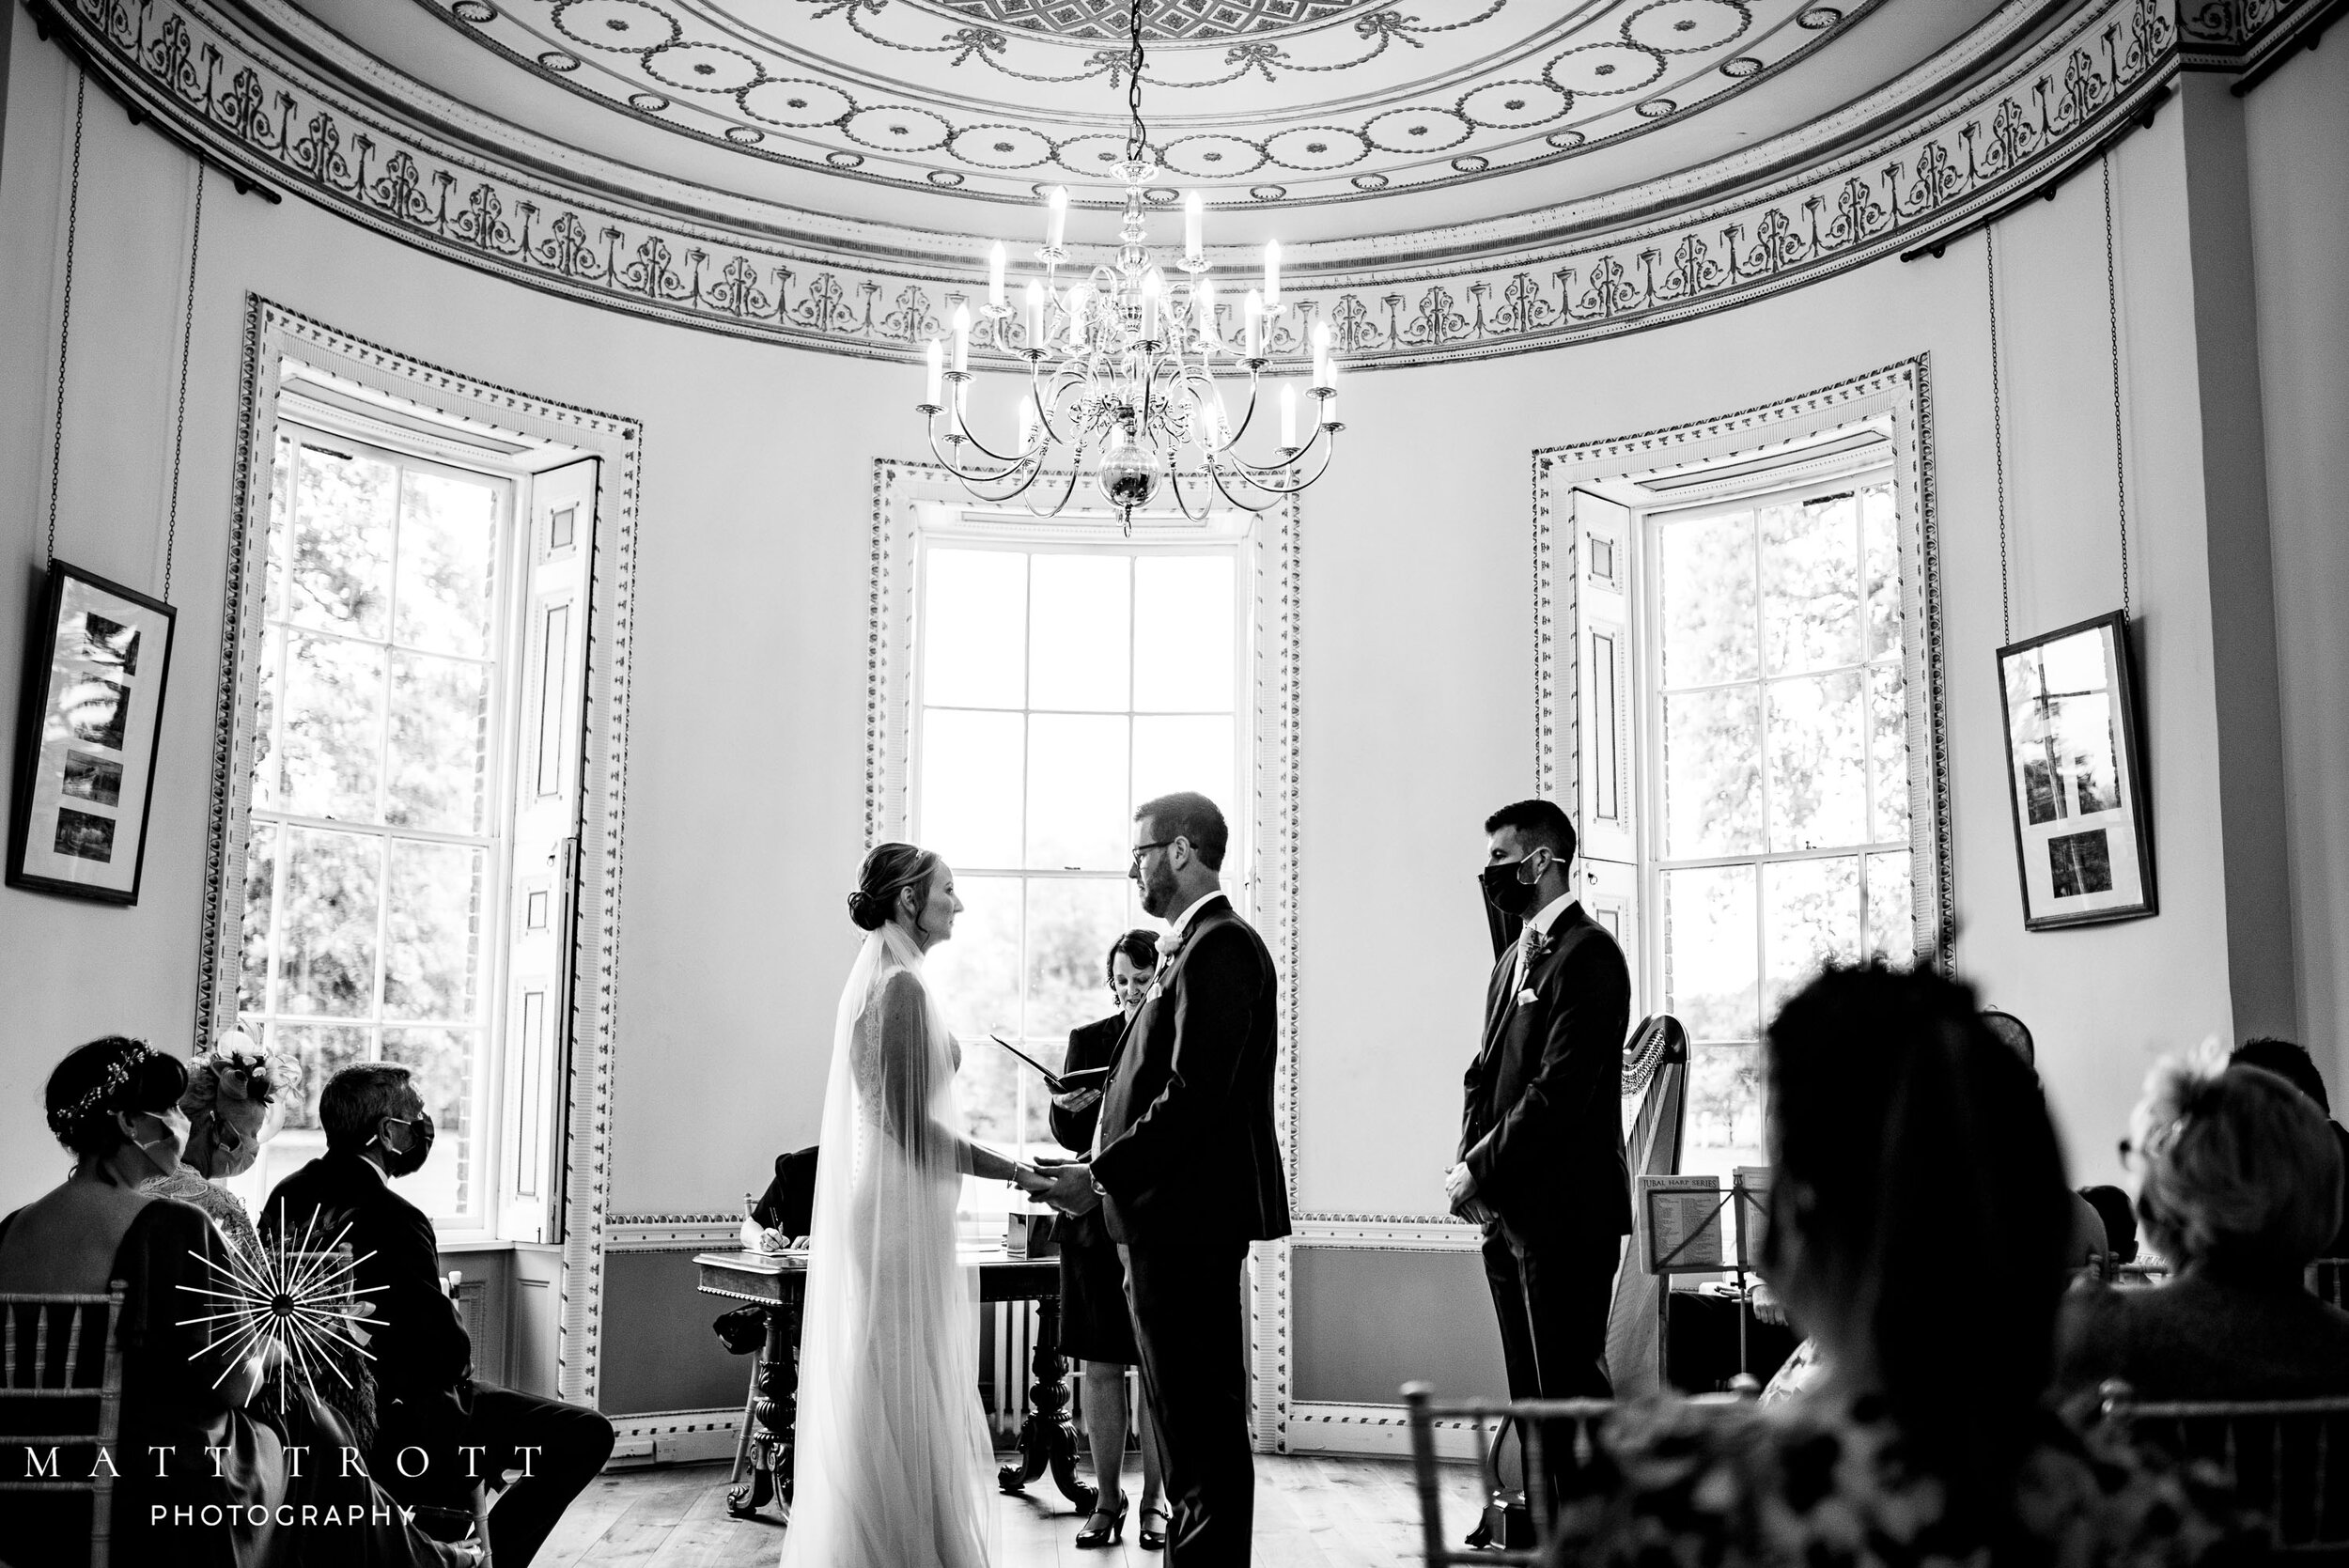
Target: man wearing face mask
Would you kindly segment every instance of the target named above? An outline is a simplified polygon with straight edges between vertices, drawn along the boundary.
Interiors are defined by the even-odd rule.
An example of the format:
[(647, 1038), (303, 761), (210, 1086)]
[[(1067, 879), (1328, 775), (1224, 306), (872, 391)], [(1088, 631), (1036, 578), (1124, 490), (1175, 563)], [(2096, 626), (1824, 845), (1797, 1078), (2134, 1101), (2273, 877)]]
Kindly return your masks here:
[(1497, 1311), (1511, 1398), (1611, 1397), (1605, 1359), (1608, 1320), (1621, 1238), (1631, 1231), (1629, 1185), (1620, 1125), (1622, 1049), (1629, 1019), (1628, 968), (1614, 939), (1589, 918), (1570, 891), (1569, 869), (1577, 839), (1570, 820), (1555, 802), (1536, 799), (1506, 806), (1486, 820), (1489, 857), (1481, 877), (1485, 896), (1501, 912), (1523, 919), (1522, 936), (1498, 957), (1489, 983), (1482, 1047), (1466, 1074), (1463, 1125), (1456, 1163), (1443, 1177), (1450, 1210), (1485, 1227), (1485, 1266)]
[[(348, 1225), (359, 1289), (378, 1305), (370, 1346), (378, 1385), (378, 1436), (370, 1467), (401, 1502), (412, 1507), (462, 1508), (474, 1480), (493, 1483), (509, 1467), (526, 1470), (505, 1489), (489, 1514), (491, 1558), (502, 1568), (527, 1564), (571, 1500), (601, 1468), (614, 1442), (610, 1421), (593, 1410), (478, 1381), (474, 1377), (470, 1339), (441, 1283), (437, 1241), (429, 1219), (388, 1184), (421, 1169), (430, 1153), (435, 1128), (406, 1066), (379, 1061), (345, 1068), (328, 1082), (318, 1105), (328, 1150), (278, 1185), (267, 1203), (260, 1228), (265, 1241), (297, 1243), (308, 1234), (321, 1246)], [(421, 1449), (426, 1463), (397, 1464), (402, 1448)]]

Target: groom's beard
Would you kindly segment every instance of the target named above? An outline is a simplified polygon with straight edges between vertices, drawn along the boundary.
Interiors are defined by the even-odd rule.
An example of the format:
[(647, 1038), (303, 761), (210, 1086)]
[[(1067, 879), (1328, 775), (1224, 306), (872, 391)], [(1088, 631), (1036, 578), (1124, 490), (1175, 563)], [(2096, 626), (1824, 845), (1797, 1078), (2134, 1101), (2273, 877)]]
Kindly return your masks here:
[(1166, 919), (1173, 913), (1178, 888), (1171, 869), (1161, 868), (1155, 871), (1144, 871), (1142, 880), (1142, 905), (1144, 912), (1154, 918)]

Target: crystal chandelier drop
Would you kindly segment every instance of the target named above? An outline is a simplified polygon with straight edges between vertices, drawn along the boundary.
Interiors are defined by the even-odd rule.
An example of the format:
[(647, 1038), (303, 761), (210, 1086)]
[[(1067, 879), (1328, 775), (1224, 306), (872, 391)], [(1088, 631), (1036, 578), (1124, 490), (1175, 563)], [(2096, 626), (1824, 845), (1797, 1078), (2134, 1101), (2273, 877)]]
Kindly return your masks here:
[[(934, 456), (975, 499), (994, 505), (1019, 499), (1034, 516), (1056, 516), (1069, 505), (1086, 474), (1130, 534), (1133, 514), (1166, 488), (1186, 518), (1204, 520), (1217, 494), (1232, 506), (1261, 513), (1316, 481), (1327, 470), (1339, 423), (1328, 323), (1312, 331), (1311, 428), (1299, 442), (1298, 387), (1283, 383), (1278, 395), (1278, 441), (1268, 462), (1252, 462), (1238, 451), (1267, 390), (1261, 379), (1282, 314), (1279, 243), (1265, 245), (1263, 284), (1244, 295), (1239, 343), (1220, 337), (1214, 287), (1202, 245), (1202, 201), (1195, 192), (1185, 199), (1185, 246), (1174, 280), (1151, 260), (1144, 244), (1145, 189), (1157, 176), (1142, 115), (1142, 0), (1132, 0), (1128, 61), (1129, 124), (1124, 161), (1112, 169), (1128, 192), (1116, 258), (1061, 287), (1067, 194), (1062, 186), (1047, 194), (1047, 242), (1035, 254), (1045, 275), (1026, 282), (1020, 311), (1007, 302), (1004, 246), (991, 248), (988, 297), (975, 328), (997, 352), (1027, 364), (1027, 384), (1017, 406), (1012, 440), (989, 442), (973, 430), (968, 407), (972, 316), (967, 304), (956, 306), (951, 343), (929, 341), (924, 413)], [(1246, 374), (1244, 405), (1235, 414), (1225, 396)]]

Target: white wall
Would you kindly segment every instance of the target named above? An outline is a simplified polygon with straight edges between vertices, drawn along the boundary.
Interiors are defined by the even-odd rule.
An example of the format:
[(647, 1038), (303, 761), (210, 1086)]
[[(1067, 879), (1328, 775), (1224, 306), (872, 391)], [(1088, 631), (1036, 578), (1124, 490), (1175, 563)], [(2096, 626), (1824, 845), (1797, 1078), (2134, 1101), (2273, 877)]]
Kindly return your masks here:
[(2288, 788), (2288, 841), (2302, 1037), (2328, 1075), (2337, 1105), (2349, 1094), (2349, 715), (2341, 697), (2349, 678), (2349, 186), (2341, 174), (2349, 158), (2349, 50), (2336, 27), (2328, 48), (2295, 54), (2245, 100), (2254, 278)]
[[(1921, 352), (1929, 353), (1945, 579), (1959, 958), (1991, 999), (2030, 1020), (2079, 1180), (2114, 1176), (2113, 1145), (2151, 1053), (2233, 1029), (2219, 835), (2220, 785), (2182, 115), (2171, 109), (2118, 152), (2133, 536), (2163, 909), (2158, 919), (2043, 936), (2022, 931), (1991, 655), (2001, 637), (1981, 238), (1700, 321), (1539, 355), (1352, 378), (1346, 453), (1304, 508), (1300, 1208), (1432, 1214), (1489, 953), (1472, 886), (1483, 815), (1532, 784), (1530, 455), (1535, 447), (1676, 424), (1782, 397)], [(39, 1120), (39, 1082), (66, 1047), (111, 1029), (184, 1048), (191, 1030), (242, 301), (250, 290), (465, 374), (643, 420), (646, 456), (624, 878), (613, 1208), (672, 1213), (727, 1208), (774, 1151), (813, 1138), (832, 1002), (852, 947), (841, 903), (860, 851), (870, 459), (917, 454), (914, 369), (738, 342), (583, 308), (425, 256), (289, 199), (273, 208), (211, 181), (207, 194), (175, 587), (181, 626), (143, 901), (126, 911), (0, 891), (0, 1210), (53, 1181), (61, 1162)], [(94, 92), (89, 102), (59, 539), (65, 556), (136, 585), (157, 583), (191, 164)], [(2014, 631), (2047, 629), (2118, 605), (2100, 207), (2094, 170), (2000, 225)], [(0, 205), (0, 648), (18, 648), (41, 552), (71, 85), (63, 58), (18, 12)], [(2336, 399), (2299, 424), (2276, 489), (2300, 551), (2341, 579), (2341, 196), (2329, 190), (2329, 230), (2270, 203), (2262, 219), (2293, 244), (2286, 276), (2335, 313), (2291, 372)], [(2281, 598), (2291, 713), (2313, 710), (2341, 665), (2331, 591)], [(2293, 820), (2330, 856), (2336, 909), (2349, 868), (2341, 818), (2310, 787)], [(2295, 736), (2294, 777), (2338, 788), (2349, 738), (2330, 716), (2324, 748)], [(2326, 1006), (2348, 931), (2314, 922), (2302, 891), (2303, 973), (2324, 964)], [(2339, 61), (2322, 82), (2276, 84), (2340, 141)], [(2297, 165), (2266, 175), (2299, 194), (2326, 165), (2313, 150)]]

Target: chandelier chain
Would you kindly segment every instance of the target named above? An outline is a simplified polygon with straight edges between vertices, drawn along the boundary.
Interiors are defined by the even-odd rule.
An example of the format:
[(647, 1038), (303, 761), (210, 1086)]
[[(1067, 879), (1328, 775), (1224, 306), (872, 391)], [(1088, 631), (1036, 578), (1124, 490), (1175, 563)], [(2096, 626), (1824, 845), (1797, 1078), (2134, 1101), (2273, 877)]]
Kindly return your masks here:
[(1128, 75), (1129, 121), (1127, 153), (1128, 163), (1140, 163), (1146, 156), (1147, 133), (1142, 112), (1142, 74), (1144, 63), (1143, 40), (1143, 0), (1132, 0), (1129, 15), (1129, 48), (1127, 64)]

